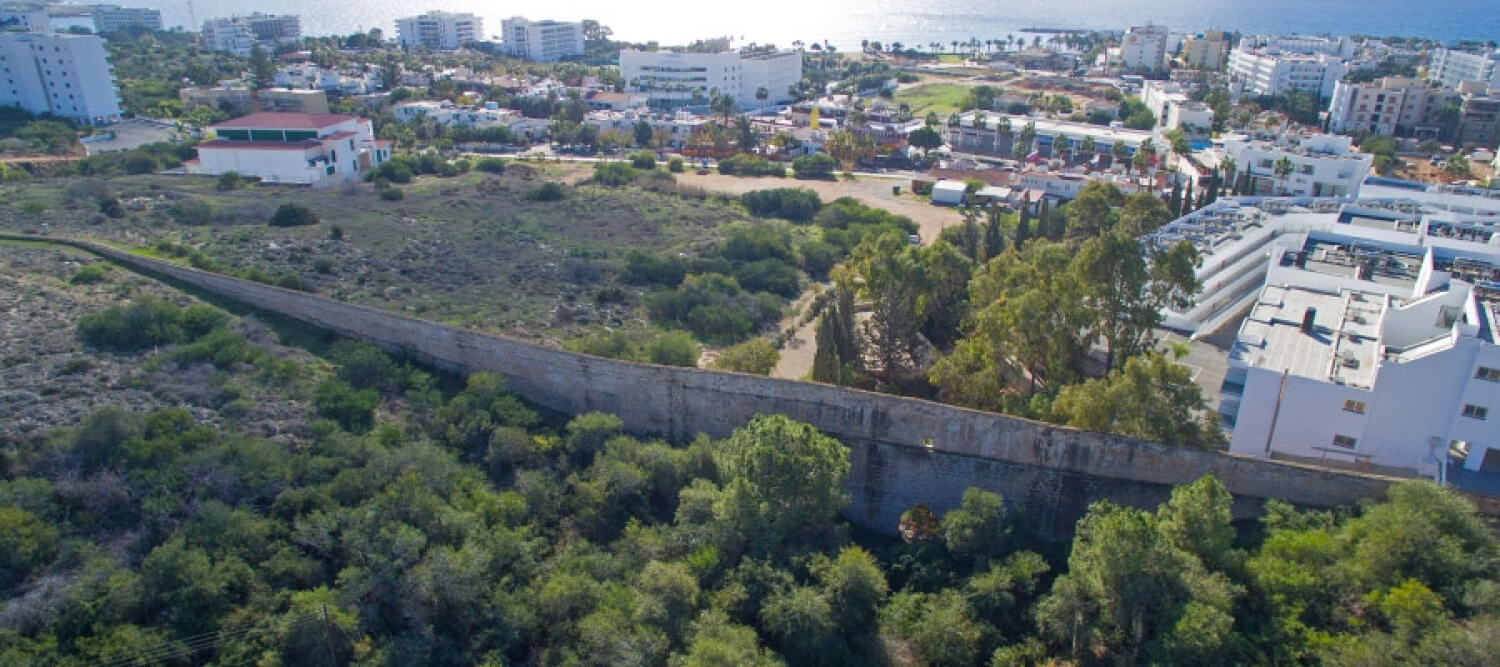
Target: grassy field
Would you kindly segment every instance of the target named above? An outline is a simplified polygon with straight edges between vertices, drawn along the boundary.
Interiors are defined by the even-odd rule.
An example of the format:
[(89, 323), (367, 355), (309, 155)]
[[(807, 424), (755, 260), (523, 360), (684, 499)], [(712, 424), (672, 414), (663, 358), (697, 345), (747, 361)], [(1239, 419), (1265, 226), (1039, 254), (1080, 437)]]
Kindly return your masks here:
[[(617, 280), (625, 255), (633, 249), (657, 253), (700, 253), (727, 235), (724, 225), (749, 218), (739, 204), (719, 198), (699, 200), (632, 187), (610, 188), (586, 184), (569, 186), (564, 201), (534, 202), (525, 196), (544, 180), (576, 181), (579, 170), (550, 165), (541, 173), (469, 174), (447, 179), (424, 177), (402, 187), (405, 199), (385, 202), (366, 184), (318, 190), (264, 185), (220, 193), (211, 179), (177, 176), (34, 180), (0, 186), (0, 229), (83, 236), (186, 261), (192, 252), (230, 272), (255, 271), (265, 278), (294, 280), (316, 293), (380, 308), (410, 312), (427, 318), (556, 345), (607, 326), (642, 338), (654, 330), (640, 304), (645, 291)], [(290, 228), (269, 227), (265, 221), (285, 201), (307, 205), (322, 219), (317, 225)], [(209, 206), (208, 224), (181, 224), (181, 209)], [(118, 198), (127, 213), (118, 219), (104, 216), (99, 199)]]
[(934, 112), (942, 116), (958, 111), (961, 103), (970, 90), (970, 86), (944, 83), (929, 83), (899, 90), (894, 95), (894, 100), (897, 104), (904, 103), (908, 104), (913, 114), (918, 117), (923, 116), (929, 112)]

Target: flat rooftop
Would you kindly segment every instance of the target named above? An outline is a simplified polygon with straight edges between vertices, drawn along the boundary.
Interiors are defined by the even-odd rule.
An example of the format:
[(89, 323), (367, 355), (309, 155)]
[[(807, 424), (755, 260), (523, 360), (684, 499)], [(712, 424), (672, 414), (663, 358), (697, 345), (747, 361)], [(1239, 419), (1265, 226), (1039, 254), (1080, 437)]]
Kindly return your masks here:
[[(1255, 367), (1367, 389), (1373, 385), (1379, 355), (1376, 342), (1384, 297), (1348, 291), (1334, 294), (1293, 287), (1266, 286), (1262, 291), (1243, 325), (1230, 352), (1230, 359)], [(1303, 330), (1303, 319), (1309, 312), (1313, 313), (1311, 330)]]

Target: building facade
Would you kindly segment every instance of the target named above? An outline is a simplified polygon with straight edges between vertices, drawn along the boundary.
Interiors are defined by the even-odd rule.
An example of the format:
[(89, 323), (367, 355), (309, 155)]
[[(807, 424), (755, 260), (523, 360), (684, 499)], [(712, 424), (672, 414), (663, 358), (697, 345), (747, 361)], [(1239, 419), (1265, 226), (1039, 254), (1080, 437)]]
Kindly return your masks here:
[(300, 19), (294, 15), (270, 15), (257, 12), (247, 16), (211, 19), (203, 23), (201, 35), (204, 47), (209, 50), (229, 52), (247, 58), (257, 44), (269, 51), (273, 51), (278, 44), (299, 42), (302, 38)]
[(1207, 31), (1187, 37), (1184, 41), (1181, 54), (1183, 62), (1189, 67), (1195, 69), (1217, 71), (1223, 69), (1227, 61), (1229, 50), (1229, 41), (1222, 31)]
[[(1235, 162), (1237, 178), (1245, 178), (1245, 191), (1256, 194), (1294, 196), (1351, 198), (1356, 196), (1373, 163), (1373, 156), (1353, 150), (1351, 137), (1345, 136), (1318, 134), (1303, 137), (1291, 136), (1272, 141), (1237, 138), (1224, 140), (1224, 151)], [(1277, 166), (1284, 158), (1291, 165), (1291, 172), (1285, 175), (1277, 173)]]
[(1347, 133), (1365, 132), (1385, 135), (1408, 136), (1420, 138), (1437, 138), (1442, 134), (1444, 121), (1440, 110), (1448, 106), (1459, 107), (1463, 100), (1457, 91), (1436, 87), (1418, 79), (1402, 77), (1386, 77), (1369, 83), (1338, 82), (1329, 105), (1329, 129), (1334, 132)]
[(322, 186), (358, 180), (367, 172), (390, 158), (390, 142), (375, 140), (370, 120), (348, 115), (268, 112), (259, 112), (210, 126), (215, 138), (197, 145), (198, 157), (184, 164), (189, 174), (217, 175), (232, 171), (269, 182)]
[[(620, 67), (627, 91), (646, 94), (653, 103), (669, 105), (692, 104), (707, 104), (712, 91), (733, 95), (741, 108), (748, 109), (763, 104), (779, 104), (792, 100), (789, 89), (802, 79), (802, 54), (796, 51), (760, 52), (686, 53), (660, 51), (652, 52), (627, 50), (620, 53)], [(767, 96), (765, 100), (757, 100), (757, 93), (763, 89)]]
[(584, 53), (583, 25), (579, 22), (565, 22), (548, 20), (532, 21), (520, 16), (502, 20), (502, 34), (504, 50), (509, 54), (536, 62), (552, 62), (566, 58), (580, 56)]
[(94, 125), (108, 124), (119, 120), (122, 114), (118, 91), (103, 39), (99, 36), (35, 32), (0, 32), (0, 106), (18, 106), (34, 114), (47, 113), (76, 122)]
[(1144, 26), (1134, 26), (1128, 29), (1122, 39), (1120, 50), (1120, 65), (1126, 69), (1142, 69), (1153, 70), (1165, 67), (1168, 42), (1170, 38), (1170, 32), (1165, 26), (1148, 25)]
[(1432, 51), (1427, 78), (1449, 88), (1457, 88), (1463, 83), (1478, 82), (1490, 87), (1500, 88), (1500, 67), (1496, 67), (1500, 59), (1500, 50), (1476, 52), (1437, 48)]
[(1193, 134), (1207, 135), (1211, 131), (1213, 124), (1213, 111), (1207, 104), (1191, 100), (1182, 85), (1175, 82), (1148, 80), (1143, 83), (1140, 97), (1142, 102), (1158, 118), (1158, 127), (1163, 130), (1182, 129)]
[(398, 42), (403, 49), (454, 50), (466, 43), (483, 39), (482, 18), (469, 13), (429, 12), (421, 15), (398, 19), (396, 23)]
[(1346, 74), (1346, 66), (1340, 58), (1327, 54), (1293, 54), (1270, 49), (1254, 50), (1241, 47), (1231, 52), (1228, 67), (1231, 93), (1258, 96), (1272, 96), (1295, 90), (1314, 95), (1321, 100), (1332, 96), (1336, 84)]
[(267, 111), (309, 113), (329, 113), (327, 94), (321, 90), (300, 90), (275, 88), (253, 91), (247, 88), (227, 87), (207, 87), (201, 88), (185, 87), (179, 90), (179, 98), (185, 110), (205, 106), (221, 110), (233, 115), (242, 115), (257, 111)]
[(113, 31), (128, 27), (139, 26), (148, 30), (157, 31), (164, 29), (160, 11), (156, 9), (122, 7), (117, 5), (94, 5), (91, 12), (95, 33), (101, 33)]

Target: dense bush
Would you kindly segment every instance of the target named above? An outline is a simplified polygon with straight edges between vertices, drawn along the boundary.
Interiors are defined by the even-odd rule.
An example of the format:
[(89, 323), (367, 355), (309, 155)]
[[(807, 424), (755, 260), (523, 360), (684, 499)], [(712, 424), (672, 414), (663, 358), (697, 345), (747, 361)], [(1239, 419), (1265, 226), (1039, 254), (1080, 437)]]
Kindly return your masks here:
[(744, 291), (732, 277), (716, 274), (688, 276), (675, 290), (660, 293), (649, 298), (648, 307), (653, 317), (665, 323), (683, 326), (700, 338), (712, 342), (732, 342), (743, 338), (758, 329), (776, 321), (780, 317), (781, 299), (770, 293), (754, 294)]
[(876, 237), (891, 231), (898, 231), (904, 235), (917, 234), (919, 227), (909, 218), (892, 214), (885, 210), (867, 206), (849, 197), (844, 197), (825, 205), (814, 218), (814, 223), (823, 228), (823, 241), (839, 249), (841, 254), (846, 254), (862, 240), (868, 237)]
[(373, 412), (379, 401), (379, 394), (373, 389), (357, 390), (348, 383), (338, 379), (328, 379), (319, 384), (314, 393), (312, 404), (320, 415), (333, 420), (346, 430), (353, 432), (362, 432), (368, 430), (373, 424)]
[(635, 249), (627, 253), (623, 275), (624, 281), (635, 284), (653, 284), (675, 287), (681, 283), (689, 270), (688, 260), (676, 256), (658, 257)]
[(685, 171), (684, 160), (680, 157), (672, 157), (668, 162), (667, 168), (670, 173), (681, 173)]
[(179, 224), (195, 226), (208, 224), (211, 220), (213, 212), (211, 205), (201, 200), (193, 199), (184, 199), (173, 202), (169, 209), (169, 213), (174, 221)]
[(826, 277), (828, 273), (839, 260), (841, 255), (839, 249), (821, 240), (813, 239), (804, 242), (798, 246), (798, 252), (801, 268), (813, 277), (818, 278)]
[(785, 169), (779, 162), (775, 162), (762, 157), (746, 154), (739, 154), (718, 161), (718, 169), (721, 174), (727, 175), (750, 176), (767, 176), (784, 177)]
[(741, 200), (751, 214), (761, 217), (779, 217), (798, 222), (809, 222), (823, 206), (821, 200), (816, 192), (805, 188), (777, 188), (773, 189), (752, 191), (742, 195)]
[(632, 167), (639, 170), (653, 170), (656, 166), (656, 156), (654, 152), (642, 150), (629, 155), (629, 160)]
[(231, 191), (239, 189), (243, 186), (243, 179), (239, 173), (234, 171), (228, 171), (219, 175), (216, 180), (216, 189), (220, 191)]
[(746, 290), (757, 292), (769, 292), (791, 299), (800, 293), (799, 275), (795, 267), (780, 259), (765, 259), (757, 261), (741, 263), (734, 268), (733, 275), (738, 283)]
[(526, 198), (534, 201), (549, 202), (560, 201), (566, 197), (566, 190), (562, 184), (548, 181), (527, 193)]
[(779, 361), (779, 353), (770, 342), (762, 338), (753, 339), (725, 348), (711, 366), (716, 369), (760, 375), (768, 375)]
[(505, 163), (501, 158), (487, 157), (479, 160), (474, 164), (474, 168), (482, 172), (496, 174), (503, 173), (505, 167)]
[(738, 224), (733, 226), (730, 236), (718, 245), (717, 251), (720, 256), (733, 261), (752, 262), (764, 259), (775, 259), (790, 263), (795, 262), (795, 255), (792, 249), (790, 235), (784, 227), (770, 224)]
[(101, 312), (87, 315), (81, 318), (78, 325), (78, 337), (89, 346), (123, 352), (131, 352), (156, 346), (193, 341), (207, 334), (224, 323), (227, 319), (222, 313), (206, 305), (195, 305), (184, 308), (155, 297), (143, 297), (126, 306), (113, 306)]
[(98, 283), (108, 280), (108, 265), (101, 263), (94, 263), (83, 266), (70, 277), (69, 282), (73, 284), (81, 285)]
[(832, 177), (838, 167), (837, 161), (829, 155), (821, 153), (797, 157), (792, 162), (792, 168), (796, 178), (803, 179), (827, 179)]
[(393, 187), (387, 187), (379, 190), (379, 195), (382, 200), (389, 201), (400, 201), (404, 199), (404, 191), (399, 188)]
[(288, 202), (280, 205), (269, 220), (270, 225), (276, 227), (287, 227), (313, 225), (319, 222), (318, 216), (308, 207)]
[(593, 181), (601, 185), (610, 186), (621, 186), (630, 184), (635, 181), (637, 172), (629, 163), (621, 162), (597, 162), (594, 167)]
[(697, 345), (686, 332), (668, 332), (649, 341), (644, 347), (646, 360), (655, 364), (684, 367), (696, 367), (699, 354)]

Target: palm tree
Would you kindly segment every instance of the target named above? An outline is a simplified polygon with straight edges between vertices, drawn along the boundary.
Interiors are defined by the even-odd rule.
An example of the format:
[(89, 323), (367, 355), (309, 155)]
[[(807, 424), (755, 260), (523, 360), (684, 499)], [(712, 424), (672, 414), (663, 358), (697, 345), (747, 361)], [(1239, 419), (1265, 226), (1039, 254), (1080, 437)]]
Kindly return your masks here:
[(1080, 144), (1080, 152), (1085, 160), (1092, 160), (1097, 150), (1097, 143), (1092, 135), (1086, 135), (1082, 140)]
[(1125, 161), (1129, 151), (1123, 142), (1117, 139), (1112, 142), (1110, 152), (1113, 159), (1112, 164), (1118, 164), (1123, 163), (1127, 171), (1129, 170), (1129, 163)]
[(1273, 163), (1273, 173), (1277, 178), (1279, 188), (1284, 195), (1287, 191), (1285, 185), (1285, 180), (1294, 172), (1294, 165), (1288, 157), (1284, 156)]
[(756, 89), (755, 96), (759, 103), (760, 101), (760, 110), (764, 111), (765, 102), (770, 96), (769, 90), (763, 86)]
[(959, 41), (957, 40), (951, 40), (951, 52), (956, 53), (958, 49)]
[(1219, 167), (1223, 174), (1220, 184), (1221, 190), (1224, 183), (1233, 183), (1237, 176), (1236, 172), (1236, 164), (1230, 156), (1225, 156), (1220, 160)]

